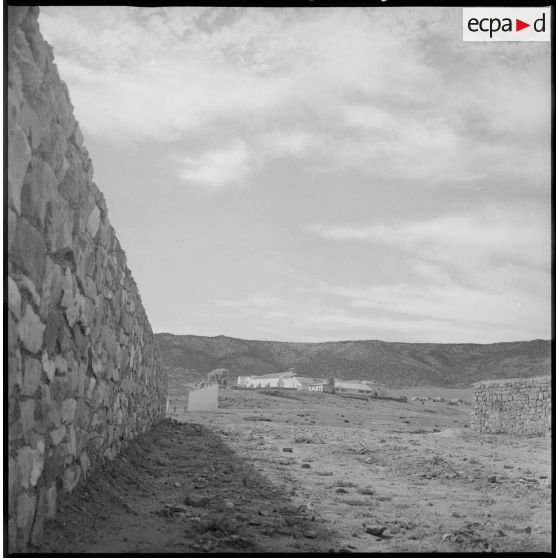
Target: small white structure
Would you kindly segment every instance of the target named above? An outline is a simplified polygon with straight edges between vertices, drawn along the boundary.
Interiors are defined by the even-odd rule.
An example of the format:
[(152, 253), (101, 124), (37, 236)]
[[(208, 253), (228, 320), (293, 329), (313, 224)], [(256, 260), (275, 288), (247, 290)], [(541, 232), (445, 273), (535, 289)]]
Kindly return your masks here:
[(299, 377), (295, 378), (299, 381), (299, 387), (296, 388), (301, 391), (303, 390), (307, 391), (324, 392), (334, 393), (334, 384), (333, 379), (329, 379), (304, 377)]
[(218, 406), (218, 384), (214, 383), (198, 389), (193, 389), (189, 391), (185, 411), (189, 412), (194, 411), (210, 411), (217, 410)]

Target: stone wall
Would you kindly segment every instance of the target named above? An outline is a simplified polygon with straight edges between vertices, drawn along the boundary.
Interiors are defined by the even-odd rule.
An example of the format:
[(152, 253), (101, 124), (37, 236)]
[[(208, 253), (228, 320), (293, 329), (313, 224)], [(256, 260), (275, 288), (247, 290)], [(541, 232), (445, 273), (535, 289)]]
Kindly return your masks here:
[(4, 384), (8, 402), (9, 436), (8, 519), (9, 551), (21, 550), (40, 541), (45, 519), (54, 517), (59, 495), (71, 490), (105, 459), (114, 457), (124, 441), (147, 429), (165, 414), (167, 380), (145, 311), (121, 247), (108, 220), (104, 197), (92, 181), (93, 169), (77, 123), (65, 84), (60, 80), (50, 47), (45, 43), (38, 29), (38, 7), (8, 7), (8, 81), (7, 98), (8, 159), (7, 218), (8, 223), (7, 300), (4, 308), (7, 327), (8, 382)]
[(537, 377), (476, 382), (472, 387), (472, 428), (479, 433), (503, 433), (521, 436), (543, 436), (551, 433), (551, 377)]

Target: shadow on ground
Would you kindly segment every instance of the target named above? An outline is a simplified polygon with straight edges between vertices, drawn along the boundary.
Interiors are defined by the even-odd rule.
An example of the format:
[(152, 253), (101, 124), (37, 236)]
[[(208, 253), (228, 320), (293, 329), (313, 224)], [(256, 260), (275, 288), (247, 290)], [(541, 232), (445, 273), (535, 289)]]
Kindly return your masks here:
[(296, 507), (289, 498), (253, 468), (247, 459), (231, 450), (215, 432), (205, 426), (191, 422), (181, 423), (168, 419), (157, 424), (148, 432), (131, 441), (116, 459), (106, 463), (73, 492), (62, 496), (56, 518), (47, 523), (43, 543), (34, 551), (45, 552), (251, 552), (305, 552), (337, 549), (337, 545), (322, 520), (307, 507)]

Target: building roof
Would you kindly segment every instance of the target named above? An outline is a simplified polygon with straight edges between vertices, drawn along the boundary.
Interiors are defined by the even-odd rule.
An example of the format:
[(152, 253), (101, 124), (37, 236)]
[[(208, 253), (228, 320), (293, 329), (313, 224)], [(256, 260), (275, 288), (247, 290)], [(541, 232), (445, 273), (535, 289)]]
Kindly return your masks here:
[(296, 376), (296, 372), (286, 371), (288, 372), (275, 373), (264, 375), (257, 375), (249, 376), (250, 378), (255, 379), (266, 379), (285, 378), (289, 378), (295, 376)]

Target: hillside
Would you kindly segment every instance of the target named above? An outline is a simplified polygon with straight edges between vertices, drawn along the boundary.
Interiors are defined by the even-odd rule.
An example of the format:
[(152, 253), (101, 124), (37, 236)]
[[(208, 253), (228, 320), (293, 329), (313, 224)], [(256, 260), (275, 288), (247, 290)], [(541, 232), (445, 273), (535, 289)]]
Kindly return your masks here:
[(227, 367), (234, 376), (280, 372), (293, 368), (302, 375), (320, 377), (334, 376), (345, 379), (371, 379), (392, 388), (414, 386), (466, 387), (479, 380), (548, 375), (551, 370), (551, 341), (540, 340), (487, 344), (445, 344), (384, 342), (375, 340), (307, 343), (243, 340), (224, 336), (207, 337), (161, 333), (155, 335), (159, 342), (164, 363), (169, 367), (195, 370), (196, 375), (203, 375), (216, 368)]

